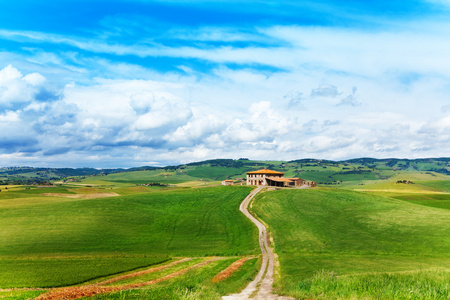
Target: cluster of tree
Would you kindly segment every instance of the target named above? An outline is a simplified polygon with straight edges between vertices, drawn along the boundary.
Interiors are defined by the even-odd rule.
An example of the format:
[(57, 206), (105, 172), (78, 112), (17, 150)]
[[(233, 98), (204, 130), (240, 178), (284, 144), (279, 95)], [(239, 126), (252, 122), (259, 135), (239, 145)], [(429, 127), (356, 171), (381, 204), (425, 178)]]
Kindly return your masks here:
[(446, 168), (441, 168), (443, 169), (435, 169), (434, 171), (438, 173), (442, 173), (448, 175), (450, 175), (450, 171)]
[(160, 167), (144, 166), (142, 167), (137, 167), (126, 169), (113, 169), (117, 172), (125, 172), (142, 171), (148, 171), (160, 169)]
[(52, 184), (48, 179), (36, 178), (10, 178), (6, 179), (0, 180), (0, 185), (52, 185)]
[(169, 171), (174, 171), (178, 169), (180, 167), (178, 166), (168, 166), (164, 167), (164, 170)]
[(414, 182), (407, 180), (399, 180), (395, 183), (400, 184), (414, 184)]
[(140, 185), (143, 186), (154, 186), (167, 187), (168, 185), (163, 183), (155, 182), (150, 182), (152, 183), (142, 184)]
[(11, 167), (9, 168), (3, 168), (0, 170), (0, 174), (7, 176), (11, 176), (21, 174), (33, 174), (39, 177), (45, 176), (60, 179), (65, 177), (76, 176), (87, 176), (94, 175), (114, 173), (126, 171), (123, 169), (105, 169), (83, 168), (75, 168), (77, 169), (69, 168), (43, 168), (21, 167)]

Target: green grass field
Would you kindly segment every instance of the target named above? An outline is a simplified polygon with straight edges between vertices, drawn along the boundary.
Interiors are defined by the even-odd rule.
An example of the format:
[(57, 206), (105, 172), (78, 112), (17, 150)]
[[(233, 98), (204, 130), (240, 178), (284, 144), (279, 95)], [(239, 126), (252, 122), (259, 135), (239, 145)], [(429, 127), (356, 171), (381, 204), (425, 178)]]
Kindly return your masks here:
[(393, 198), (405, 201), (416, 204), (432, 207), (445, 209), (450, 210), (450, 194), (408, 194), (406, 195), (392, 195)]
[(200, 178), (204, 178), (218, 180), (223, 180), (228, 178), (237, 177), (245, 177), (244, 174), (248, 168), (242, 168), (244, 167), (239, 168), (225, 167), (214, 167), (214, 168), (207, 166), (203, 166), (201, 167), (197, 167), (189, 171), (188, 170), (188, 175), (193, 177)]
[[(123, 280), (122, 284), (136, 283), (157, 278), (196, 264), (212, 256), (224, 256), (218, 260), (175, 278), (136, 290), (128, 290), (95, 296), (94, 299), (215, 299), (243, 288), (257, 274), (260, 258), (249, 259), (231, 278), (215, 283), (211, 281), (215, 275), (241, 256), (259, 254), (257, 230), (238, 210), (239, 204), (250, 191), (250, 187), (204, 187), (219, 184), (219, 180), (229, 177), (245, 177), (245, 172), (266, 167), (285, 172), (286, 177), (299, 177), (328, 184), (343, 180), (335, 189), (289, 190), (266, 192), (255, 199), (254, 210), (268, 225), (275, 240), (275, 248), (281, 264), (281, 276), (276, 280), (275, 291), (302, 299), (448, 299), (450, 276), (450, 182), (447, 175), (424, 170), (445, 167), (444, 163), (396, 161), (375, 162), (363, 160), (349, 163), (306, 160), (297, 162), (247, 161), (240, 165), (235, 162), (189, 165), (172, 168), (88, 176), (80, 182), (68, 182), (49, 187), (10, 185), (0, 187), (0, 299), (27, 299), (38, 296), (44, 291), (22, 290), (1, 290), (13, 288), (44, 288), (98, 282), (108, 278), (171, 263), (179, 257), (192, 257), (191, 261), (140, 277)], [(153, 182), (165, 183), (170, 187), (155, 187), (137, 186)], [(397, 180), (410, 180), (415, 184), (397, 184)]]
[(318, 189), (314, 190), (284, 190), (264, 193), (258, 196), (253, 205), (254, 212), (268, 224), (275, 240), (275, 250), (279, 257), (281, 268), (281, 278), (276, 284), (280, 292), (303, 299), (410, 299), (445, 299), (449, 293), (450, 271), (450, 211), (446, 209), (431, 207), (366, 193), (337, 189)]
[[(223, 255), (228, 256), (258, 254), (257, 229), (239, 212), (238, 206), (252, 188), (246, 187), (218, 187), (194, 189), (166, 189), (154, 190), (143, 187), (117, 188), (124, 196), (101, 198), (68, 198), (62, 195), (82, 197), (110, 191), (102, 188), (71, 188), (58, 187), (39, 189), (35, 188), (12, 191), (0, 194), (0, 288), (45, 287), (66, 286), (163, 262), (173, 256), (204, 256)], [(7, 297), (17, 299), (31, 292), (15, 293), (9, 291), (0, 293), (0, 299)], [(45, 196), (41, 194), (53, 192), (58, 196)], [(245, 278), (234, 279), (241, 284)], [(216, 267), (212, 272), (220, 272)]]
[(168, 171), (161, 169), (160, 170), (142, 171), (119, 173), (110, 174), (105, 176), (96, 176), (88, 177), (82, 181), (84, 185), (85, 184), (102, 185), (121, 186), (129, 184), (145, 184), (153, 182), (157, 182), (169, 184), (175, 184), (188, 181), (198, 180), (199, 179), (188, 175), (187, 171), (182, 170), (172, 171)]
[(57, 257), (12, 259), (4, 258), (0, 259), (0, 278), (1, 288), (15, 288), (38, 287), (44, 288), (51, 287), (67, 286), (88, 281), (96, 278), (103, 277), (113, 274), (161, 263), (169, 259), (167, 256), (159, 255), (161, 256), (154, 255), (126, 256), (124, 255), (110, 256), (95, 255), (97, 256), (77, 257)]

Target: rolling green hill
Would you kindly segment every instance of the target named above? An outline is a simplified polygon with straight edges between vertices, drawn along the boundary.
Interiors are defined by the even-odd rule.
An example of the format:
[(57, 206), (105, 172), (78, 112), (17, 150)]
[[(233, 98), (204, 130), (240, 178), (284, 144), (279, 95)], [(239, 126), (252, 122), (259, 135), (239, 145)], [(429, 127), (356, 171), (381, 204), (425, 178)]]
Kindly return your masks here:
[(286, 177), (298, 177), (308, 180), (315, 181), (320, 185), (342, 185), (384, 180), (405, 174), (406, 175), (418, 173), (426, 174), (430, 176), (445, 176), (450, 174), (450, 158), (435, 158), (410, 160), (406, 159), (385, 159), (359, 158), (345, 161), (336, 161), (312, 159), (305, 159), (289, 161), (257, 161), (245, 159), (234, 160), (230, 159), (216, 159), (175, 166), (157, 167), (144, 167), (125, 169), (110, 169), (100, 170), (89, 168), (78, 169), (62, 168), (38, 168), (22, 167), (0, 168), (0, 184), (41, 184), (47, 182), (81, 178), (93, 183), (114, 182), (118, 184), (145, 184), (151, 181), (172, 184), (200, 180), (205, 182), (218, 181), (226, 179), (245, 178), (245, 173), (266, 167), (278, 171), (285, 172)]
[[(447, 179), (448, 171), (450, 167), (448, 158), (436, 159), (405, 160), (393, 159), (358, 159), (346, 161), (332, 161), (312, 159), (306, 159), (291, 161), (256, 161), (244, 159), (237, 160), (225, 159), (219, 159), (168, 167), (140, 172), (130, 172), (137, 175), (126, 175), (127, 172), (108, 175), (104, 180), (109, 181), (135, 183), (142, 184), (152, 180), (164, 183), (178, 184), (182, 182), (193, 181), (213, 182), (228, 179), (245, 178), (247, 172), (258, 170), (264, 167), (285, 173), (285, 177), (299, 177), (306, 180), (315, 181), (320, 185), (327, 185), (343, 186), (359, 184), (368, 184), (385, 180), (391, 178), (399, 178), (403, 176), (407, 178), (412, 174), (421, 174), (425, 176), (422, 180), (428, 179), (433, 181), (439, 178)], [(97, 174), (94, 178), (100, 178)], [(160, 175), (165, 173), (167, 176)]]
[[(100, 198), (103, 194), (74, 189), (69, 189), (64, 193), (62, 188), (49, 188), (12, 191), (3, 193), (0, 199), (0, 288), (23, 287), (43, 287), (67, 285), (82, 282), (93, 278), (152, 264), (176, 256), (246, 255), (258, 253), (256, 228), (238, 210), (239, 204), (249, 191), (249, 187), (214, 187), (214, 188), (163, 190), (123, 196)], [(78, 198), (66, 198), (70, 196), (81, 196)]]
[(450, 271), (450, 211), (446, 209), (426, 206), (367, 193), (336, 189), (317, 189), (313, 190), (289, 190), (275, 191), (262, 194), (254, 201), (253, 210), (262, 220), (268, 224), (275, 241), (275, 250), (279, 257), (281, 268), (281, 277), (277, 284), (282, 292), (299, 298), (328, 299), (406, 299), (410, 296), (415, 299), (446, 299), (449, 291)]

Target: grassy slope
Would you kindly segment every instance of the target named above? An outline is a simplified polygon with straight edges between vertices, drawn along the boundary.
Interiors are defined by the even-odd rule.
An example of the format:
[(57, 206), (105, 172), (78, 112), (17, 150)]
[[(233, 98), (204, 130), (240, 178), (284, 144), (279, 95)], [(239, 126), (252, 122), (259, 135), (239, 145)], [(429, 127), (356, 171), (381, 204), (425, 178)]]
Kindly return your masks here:
[(450, 194), (428, 194), (424, 193), (426, 194), (421, 194), (393, 195), (390, 197), (401, 200), (417, 204), (426, 206), (446, 209), (450, 210)]
[[(349, 299), (356, 296), (351, 293), (339, 294), (340, 286), (348, 285), (350, 279), (342, 275), (353, 276), (355, 284), (370, 285), (355, 298), (376, 298), (376, 294), (364, 294), (373, 287), (368, 281), (361, 279), (364, 274), (372, 274), (375, 286), (378, 282), (371, 272), (386, 272), (417, 271), (427, 269), (443, 268), (447, 270), (442, 276), (424, 275), (423, 279), (429, 280), (433, 283), (422, 291), (424, 295), (436, 288), (441, 293), (450, 277), (450, 255), (448, 251), (450, 247), (450, 210), (432, 208), (364, 193), (341, 190), (319, 189), (317, 190), (287, 190), (264, 193), (257, 198), (253, 206), (255, 212), (269, 225), (275, 240), (276, 251), (279, 255), (283, 277), (278, 284), (282, 291), (298, 297), (308, 297), (320, 299), (333, 298)], [(356, 291), (360, 288), (349, 285), (347, 291)], [(326, 272), (325, 280), (323, 274), (316, 274), (321, 270), (326, 270), (334, 273)], [(387, 294), (380, 298), (389, 298), (393, 295)], [(324, 290), (329, 289), (328, 294), (321, 295)]]
[[(4, 197), (0, 200), (0, 281), (1, 287), (20, 286), (46, 286), (66, 284), (60, 277), (51, 275), (36, 281), (36, 277), (32, 273), (28, 279), (23, 276), (15, 282), (23, 274), (21, 267), (38, 268), (37, 264), (29, 261), (25, 264), (23, 259), (30, 260), (40, 258), (59, 259), (61, 263), (45, 264), (46, 274), (58, 274), (58, 268), (64, 268), (66, 258), (68, 266), (77, 257), (92, 259), (99, 257), (113, 264), (118, 263), (117, 257), (125, 259), (118, 267), (124, 270), (134, 267), (142, 266), (146, 256), (157, 257), (172, 255), (198, 256), (219, 254), (226, 255), (257, 253), (257, 231), (251, 224), (237, 209), (239, 204), (249, 191), (249, 187), (218, 187), (211, 188), (155, 191), (148, 193), (117, 197), (81, 200), (37, 195), (35, 190), (21, 191), (18, 195), (8, 191), (10, 199)], [(85, 280), (88, 276), (71, 278), (73, 283)], [(111, 273), (111, 270), (105, 270), (103, 275)], [(89, 273), (88, 269), (76, 274)]]
[[(450, 191), (450, 181), (448, 176), (441, 174), (414, 172), (401, 172), (394, 177), (388, 180), (382, 181), (376, 181), (368, 182), (364, 185), (346, 185), (345, 188), (351, 188), (357, 190), (361, 190), (378, 195), (397, 199), (416, 204), (432, 207), (450, 209), (450, 194), (447, 193)], [(414, 184), (406, 184), (396, 183), (397, 180), (409, 180), (414, 182)]]
[(159, 182), (169, 184), (175, 184), (183, 182), (198, 179), (188, 175), (186, 171), (180, 170), (176, 171), (156, 170), (150, 171), (140, 171), (120, 173), (111, 174), (104, 176), (98, 176), (88, 177), (82, 182), (85, 184), (103, 184), (107, 185), (128, 184), (144, 184), (154, 182)]
[(42, 288), (60, 286), (66, 286), (90, 280), (95, 278), (107, 276), (111, 274), (115, 274), (129, 270), (133, 270), (140, 267), (145, 267), (166, 261), (168, 258), (164, 256), (119, 256), (113, 257), (96, 256), (94, 257), (65, 257), (44, 258), (6, 259), (0, 259), (0, 276), (1, 288), (30, 287), (40, 287)]
[(200, 166), (188, 171), (188, 175), (193, 177), (202, 178), (208, 178), (216, 180), (223, 180), (229, 178), (242, 177), (246, 177), (242, 175), (246, 170), (246, 168), (242, 167), (243, 168), (221, 167)]

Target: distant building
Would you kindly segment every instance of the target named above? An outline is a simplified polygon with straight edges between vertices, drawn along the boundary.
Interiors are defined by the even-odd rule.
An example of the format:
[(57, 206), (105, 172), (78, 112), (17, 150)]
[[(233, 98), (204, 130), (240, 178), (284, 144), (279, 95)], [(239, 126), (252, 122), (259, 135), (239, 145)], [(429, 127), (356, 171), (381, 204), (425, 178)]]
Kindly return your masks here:
[(317, 185), (317, 183), (313, 181), (306, 181), (305, 180), (304, 185), (306, 185), (310, 187), (316, 187)]
[(222, 185), (226, 186), (233, 185), (233, 180), (223, 180), (222, 183)]
[(285, 187), (294, 186), (298, 186), (307, 185), (312, 187), (317, 185), (315, 182), (308, 182), (302, 179), (298, 178), (285, 178), (283, 172), (273, 171), (265, 168), (257, 171), (247, 172), (247, 185), (266, 186)]

